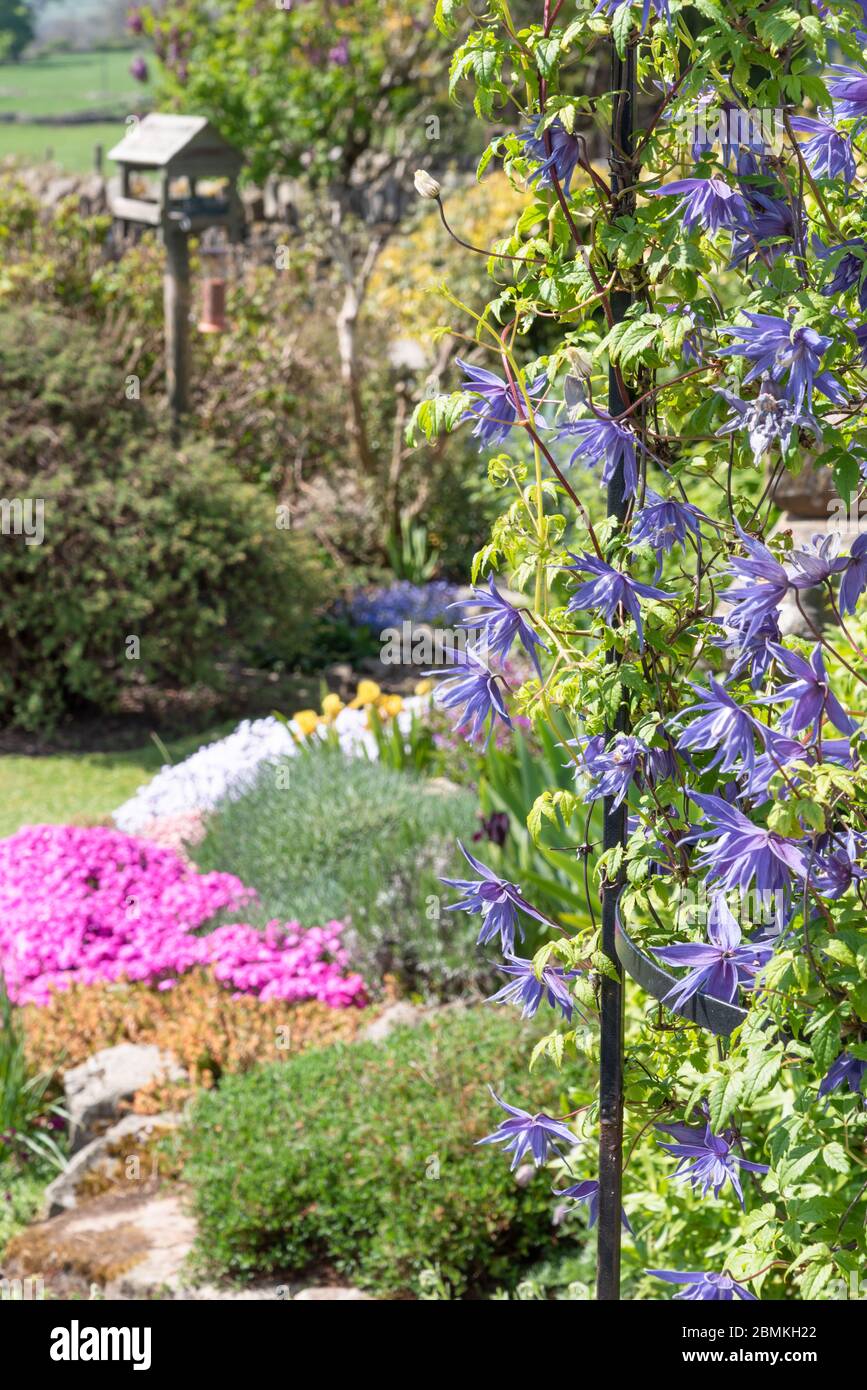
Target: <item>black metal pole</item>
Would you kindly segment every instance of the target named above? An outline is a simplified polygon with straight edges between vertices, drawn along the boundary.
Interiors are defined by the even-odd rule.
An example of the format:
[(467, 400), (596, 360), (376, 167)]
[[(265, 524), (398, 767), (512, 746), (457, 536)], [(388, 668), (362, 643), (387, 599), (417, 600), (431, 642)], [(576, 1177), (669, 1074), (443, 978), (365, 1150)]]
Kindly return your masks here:
[[(623, 994), (622, 969), (617, 958), (615, 942), (616, 907), (622, 883), (619, 878), (604, 885), (602, 900), (602, 949), (616, 967), (618, 979), (603, 976), (600, 986), (600, 1067), (599, 1202), (596, 1298), (601, 1301), (619, 1300), (622, 1185), (623, 1082)], [(611, 137), (611, 159), (612, 189), (615, 194), (633, 182), (629, 168), (624, 164), (632, 155), (636, 90), (635, 47), (630, 43), (622, 60), (612, 46), (611, 89), (615, 93)], [(626, 803), (615, 809), (611, 797), (604, 799), (603, 848), (607, 850), (626, 842)], [(622, 463), (610, 481), (607, 494), (607, 513), (622, 520), (627, 508)], [(608, 401), (611, 415), (620, 414), (626, 407), (619, 375), (610, 367)], [(615, 321), (621, 321), (630, 303), (630, 296), (622, 291), (611, 295), (611, 309)], [(626, 708), (621, 704), (613, 730), (607, 733), (622, 732), (626, 726)]]

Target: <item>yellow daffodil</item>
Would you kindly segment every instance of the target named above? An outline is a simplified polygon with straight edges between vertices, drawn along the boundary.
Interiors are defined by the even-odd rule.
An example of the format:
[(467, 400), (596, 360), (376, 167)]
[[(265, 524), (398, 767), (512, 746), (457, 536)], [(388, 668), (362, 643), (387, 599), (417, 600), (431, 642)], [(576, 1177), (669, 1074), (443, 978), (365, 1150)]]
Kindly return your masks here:
[(381, 689), (377, 683), (368, 679), (363, 679), (359, 684), (354, 699), (350, 703), (350, 708), (360, 708), (374, 703), (381, 696)]
[(304, 736), (308, 736), (314, 732), (320, 722), (320, 717), (315, 710), (309, 709), (298, 711), (292, 716), (293, 722), (297, 725)]
[(391, 717), (398, 714), (403, 708), (403, 700), (401, 696), (397, 694), (389, 694), (381, 697), (377, 702), (377, 710), (385, 717)]
[(421, 679), (414, 687), (414, 696), (422, 696), (428, 694), (434, 687), (434, 682), (430, 679)]
[(330, 723), (344, 707), (344, 703), (336, 693), (329, 693), (322, 699), (322, 714)]

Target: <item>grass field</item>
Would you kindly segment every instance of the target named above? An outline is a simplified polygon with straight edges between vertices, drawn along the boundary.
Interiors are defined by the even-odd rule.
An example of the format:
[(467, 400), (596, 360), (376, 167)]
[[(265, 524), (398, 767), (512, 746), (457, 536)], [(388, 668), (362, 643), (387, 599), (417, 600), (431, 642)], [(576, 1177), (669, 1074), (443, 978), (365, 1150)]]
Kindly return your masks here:
[(101, 144), (105, 153), (125, 135), (123, 118), (131, 112), (140, 112), (149, 99), (149, 88), (134, 81), (128, 72), (133, 50), (107, 50), (82, 53), (58, 54), (17, 64), (0, 64), (0, 111), (31, 116), (60, 116), (85, 111), (104, 111), (107, 119), (99, 124), (50, 126), (21, 123), (0, 123), (0, 158), (9, 154), (33, 163), (45, 162), (48, 154), (61, 167), (75, 174), (93, 168), (94, 145)]
[[(166, 760), (156, 743), (141, 748), (118, 753), (96, 753), (51, 755), (40, 757), (9, 755), (0, 756), (0, 837), (12, 834), (23, 825), (45, 823), (90, 823), (104, 819), (156, 773)], [(170, 742), (168, 746), (171, 762), (179, 762), (202, 746), (234, 729), (236, 721), (230, 721), (204, 733)]]
[(102, 109), (124, 115), (139, 109), (148, 89), (132, 79), (128, 70), (133, 54), (131, 50), (109, 50), (83, 53), (58, 54), (16, 64), (0, 64), (0, 112), (11, 112), (35, 116), (56, 115)]
[[(94, 150), (95, 144), (102, 144), (104, 154), (124, 136), (125, 128), (121, 122), (66, 126), (41, 126), (25, 124), (0, 124), (0, 156), (13, 155), (33, 163), (45, 162), (49, 150), (53, 161), (72, 173), (85, 172), (93, 167)], [(108, 165), (109, 173), (114, 166)]]

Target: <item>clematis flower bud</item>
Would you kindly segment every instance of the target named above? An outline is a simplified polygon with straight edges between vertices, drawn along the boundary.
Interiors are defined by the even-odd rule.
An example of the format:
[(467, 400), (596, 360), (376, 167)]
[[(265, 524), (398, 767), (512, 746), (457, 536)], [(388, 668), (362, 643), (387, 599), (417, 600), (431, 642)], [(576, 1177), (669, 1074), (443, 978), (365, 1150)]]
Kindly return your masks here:
[(438, 200), (441, 190), (441, 184), (424, 170), (416, 170), (414, 177), (414, 187), (421, 198), (429, 200)]

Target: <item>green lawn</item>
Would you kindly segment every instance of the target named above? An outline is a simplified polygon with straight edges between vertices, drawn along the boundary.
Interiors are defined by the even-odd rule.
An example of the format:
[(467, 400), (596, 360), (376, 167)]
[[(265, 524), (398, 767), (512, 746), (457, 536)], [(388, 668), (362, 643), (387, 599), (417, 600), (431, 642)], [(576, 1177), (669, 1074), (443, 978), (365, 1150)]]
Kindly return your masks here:
[[(94, 52), (58, 54), (19, 63), (0, 64), (0, 112), (12, 112), (35, 116), (57, 115), (97, 109), (116, 110), (120, 115), (139, 109), (149, 89), (130, 77), (129, 67), (134, 52), (130, 50), (107, 50)], [(0, 144), (5, 150), (8, 127), (0, 128)]]
[[(81, 823), (103, 820), (156, 773), (166, 760), (156, 743), (127, 752), (36, 756), (0, 755), (0, 836), (10, 835), (24, 824), (53, 823)], [(236, 721), (230, 721), (204, 733), (173, 741), (168, 746), (171, 762), (181, 761), (202, 745), (222, 736), (234, 729)]]
[(123, 124), (119, 122), (66, 126), (43, 126), (23, 124), (0, 124), (0, 157), (4, 154), (16, 155), (30, 162), (39, 163), (45, 161), (49, 150), (54, 161), (72, 174), (90, 170), (94, 164), (94, 146), (101, 143), (104, 154), (122, 138), (125, 132)]

